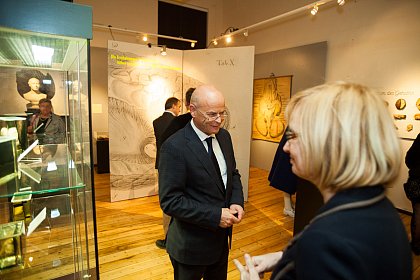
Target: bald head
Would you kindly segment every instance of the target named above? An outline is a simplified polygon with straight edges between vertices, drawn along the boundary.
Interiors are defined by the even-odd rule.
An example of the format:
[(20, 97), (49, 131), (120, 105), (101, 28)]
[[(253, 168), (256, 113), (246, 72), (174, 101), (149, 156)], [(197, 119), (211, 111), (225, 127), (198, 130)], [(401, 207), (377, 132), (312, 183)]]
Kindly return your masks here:
[(202, 85), (198, 87), (197, 87), (192, 95), (191, 100), (191, 104), (194, 104), (197, 108), (209, 106), (216, 105), (224, 104), (224, 99), (223, 94), (214, 87), (215, 86), (209, 85)]
[(197, 128), (208, 135), (217, 134), (225, 117), (225, 100), (222, 93), (214, 87), (210, 85), (203, 85), (196, 88), (191, 98), (190, 111), (193, 118), (193, 121)]

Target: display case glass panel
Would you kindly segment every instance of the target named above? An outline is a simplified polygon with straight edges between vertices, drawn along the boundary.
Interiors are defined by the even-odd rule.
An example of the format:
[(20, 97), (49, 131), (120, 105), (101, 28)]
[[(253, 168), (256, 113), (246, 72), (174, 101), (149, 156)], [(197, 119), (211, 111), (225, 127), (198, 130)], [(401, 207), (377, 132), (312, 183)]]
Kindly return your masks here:
[(5, 269), (9, 267), (15, 266), (19, 266), (23, 264), (22, 238), (25, 233), (25, 229), (23, 221), (18, 221), (0, 225), (0, 269)]
[[(92, 175), (89, 108), (89, 40), (85, 39), (45, 34), (0, 27), (0, 226), (0, 230), (13, 223), (21, 223), (24, 231), (18, 239), (21, 240), (19, 257), (14, 254), (15, 262), (7, 261), (13, 257), (6, 255), (0, 269), (0, 279), (53, 279), (70, 276), (74, 279), (97, 279), (97, 256), (95, 231), (94, 204), (92, 189)], [(53, 114), (46, 118), (44, 102), (45, 97), (50, 100)], [(8, 237), (0, 240), (6, 246), (13, 240)]]

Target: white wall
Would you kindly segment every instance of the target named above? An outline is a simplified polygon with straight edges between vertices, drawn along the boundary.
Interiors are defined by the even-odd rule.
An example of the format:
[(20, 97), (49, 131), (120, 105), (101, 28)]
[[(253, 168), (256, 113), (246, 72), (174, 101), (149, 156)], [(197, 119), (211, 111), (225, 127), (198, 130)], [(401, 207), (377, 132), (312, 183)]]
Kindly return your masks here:
[[(107, 26), (110, 25), (114, 27), (131, 30), (147, 32), (154, 34), (158, 34), (158, 0), (74, 0), (75, 3), (91, 6), (93, 9), (93, 23)], [(196, 7), (202, 10), (208, 10), (208, 35), (210, 39), (215, 34), (221, 35), (219, 30), (224, 28), (222, 19), (223, 15), (223, 0), (192, 0), (188, 1), (164, 1), (181, 5), (185, 5), (190, 8)], [(113, 40), (109, 30), (93, 28), (93, 38), (91, 45), (94, 47), (107, 48), (107, 40)], [(143, 43), (133, 34), (117, 31), (113, 31), (115, 40), (133, 43)]]
[[(234, 36), (235, 45), (255, 45), (257, 54), (282, 49), (299, 46), (322, 41), (328, 41), (326, 81), (342, 80), (358, 82), (379, 89), (408, 90), (418, 92), (420, 97), (420, 57), (419, 53), (420, 39), (420, 18), (418, 14), (420, 10), (420, 0), (358, 0), (348, 2), (342, 7), (333, 5), (329, 8), (320, 7), (318, 14), (314, 17), (310, 16), (309, 11), (305, 14), (276, 22), (254, 30), (249, 30), (249, 37)], [(226, 1), (224, 8), (224, 26), (232, 26), (241, 28), (283, 13), (288, 10), (300, 7), (314, 1), (279, 1), (273, 0), (265, 1), (263, 6), (260, 1), (247, 0)], [(389, 192), (391, 199), (398, 208), (411, 211), (411, 206), (401, 187), (407, 176), (407, 168), (403, 165), (399, 178), (392, 184), (394, 188)], [(402, 150), (404, 154), (413, 141), (402, 139)]]
[[(114, 27), (157, 34), (158, 32), (158, 0), (75, 0), (74, 3), (91, 6), (93, 10), (93, 24), (110, 25)], [(91, 42), (91, 82), (92, 104), (98, 104), (102, 105), (102, 113), (96, 114), (92, 114), (92, 127), (94, 132), (108, 132), (108, 97), (107, 74), (107, 48), (108, 40), (113, 40), (109, 30), (93, 28), (93, 39)], [(222, 21), (223, 13), (223, 0), (193, 0), (186, 3), (189, 8), (198, 8), (208, 10), (208, 31), (209, 39), (213, 34), (223, 32), (218, 30), (224, 29)], [(144, 43), (137, 39), (135, 34), (122, 32), (113, 30), (112, 32), (115, 40), (133, 43)], [(96, 165), (96, 144), (94, 140), (94, 162)], [(151, 43), (156, 43), (156, 39), (151, 38)], [(174, 1), (173, 3), (183, 4), (182, 3)]]
[[(158, 2), (155, 0), (93, 0), (74, 0), (74, 3), (91, 6), (93, 11), (93, 23), (107, 26), (110, 25), (118, 28), (148, 32), (153, 33), (157, 33), (157, 15)], [(93, 39), (91, 42), (91, 46), (96, 47), (107, 48), (107, 40), (113, 40), (110, 31), (105, 29), (100, 29), (93, 27)], [(112, 31), (115, 39), (116, 40), (136, 43), (136, 36), (132, 34), (116, 31)]]

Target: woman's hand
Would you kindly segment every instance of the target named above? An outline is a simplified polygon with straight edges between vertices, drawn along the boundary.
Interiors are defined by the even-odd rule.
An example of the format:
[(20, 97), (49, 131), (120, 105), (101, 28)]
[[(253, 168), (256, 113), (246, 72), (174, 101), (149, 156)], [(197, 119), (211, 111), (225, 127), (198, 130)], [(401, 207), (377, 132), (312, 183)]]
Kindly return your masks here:
[(236, 259), (233, 260), (235, 264), (241, 275), (241, 280), (260, 280), (259, 274), (258, 273), (253, 263), (249, 254), (245, 254), (244, 256), (245, 260), (245, 266), (241, 266), (243, 265)]
[(280, 251), (278, 252), (270, 253), (263, 255), (252, 257), (252, 261), (255, 266), (256, 271), (262, 276), (264, 272), (268, 272), (273, 270), (275, 266), (281, 258), (284, 252)]
[(281, 258), (284, 252), (280, 251), (281, 252), (276, 252), (258, 256), (252, 257), (248, 254), (244, 254), (245, 262), (245, 268), (238, 260), (234, 259), (234, 263), (241, 274), (241, 280), (258, 280), (263, 277), (265, 272), (269, 272), (273, 270), (275, 266)]

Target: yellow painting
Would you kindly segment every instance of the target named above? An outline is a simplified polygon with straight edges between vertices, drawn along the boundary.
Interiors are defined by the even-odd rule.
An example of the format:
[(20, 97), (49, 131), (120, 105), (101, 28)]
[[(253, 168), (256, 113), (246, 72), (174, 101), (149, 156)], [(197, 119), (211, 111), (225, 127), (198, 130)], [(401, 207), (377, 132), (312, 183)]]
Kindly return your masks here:
[(292, 76), (282, 76), (280, 77), (273, 77), (258, 79), (254, 79), (253, 96), (253, 124), (252, 137), (253, 139), (270, 141), (275, 142), (279, 142), (287, 126), (284, 115), (286, 107), (290, 99), (291, 92)]

